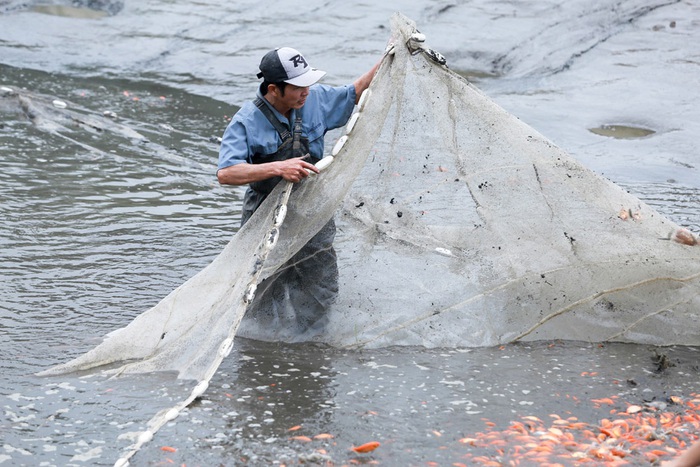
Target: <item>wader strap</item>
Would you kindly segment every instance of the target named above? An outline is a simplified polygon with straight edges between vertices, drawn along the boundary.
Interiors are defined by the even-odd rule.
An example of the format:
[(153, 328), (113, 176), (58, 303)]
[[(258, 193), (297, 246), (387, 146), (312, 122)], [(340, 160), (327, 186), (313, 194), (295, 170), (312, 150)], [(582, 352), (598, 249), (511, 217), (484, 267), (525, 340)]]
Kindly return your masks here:
[[(262, 99), (258, 97), (254, 102), (256, 106), (263, 114), (273, 126), (280, 136), (283, 142), (283, 143), (292, 136), (286, 126), (280, 122), (277, 118), (265, 103), (264, 103)], [(301, 133), (301, 127), (298, 132)]]
[[(264, 115), (279, 134), (282, 142), (275, 153), (266, 156), (264, 160), (253, 158), (252, 163), (256, 164), (266, 162), (280, 161), (290, 159), (296, 157), (302, 157), (308, 154), (308, 140), (302, 137), (302, 125), (301, 112), (298, 112), (291, 133), (276, 117), (270, 109), (261, 98), (256, 98), (254, 102), (256, 106)], [(249, 184), (252, 194), (247, 192), (244, 201), (244, 217), (246, 216), (245, 212), (249, 211), (248, 217), (262, 202), (265, 198), (274, 188), (281, 179), (279, 176), (256, 182), (252, 182)], [(308, 161), (313, 164), (318, 160), (312, 157)]]
[(297, 117), (293, 126), (293, 139), (292, 152), (294, 156), (301, 154), (305, 154), (309, 148), (302, 149), (301, 145), (302, 123), (300, 112), (296, 112), (298, 113)]

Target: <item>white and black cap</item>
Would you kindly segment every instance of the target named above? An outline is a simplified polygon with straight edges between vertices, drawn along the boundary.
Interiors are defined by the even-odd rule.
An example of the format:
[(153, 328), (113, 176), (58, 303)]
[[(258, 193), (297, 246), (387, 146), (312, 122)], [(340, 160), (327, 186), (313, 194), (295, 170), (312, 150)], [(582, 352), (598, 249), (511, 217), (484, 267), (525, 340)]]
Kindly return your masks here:
[(308, 87), (320, 80), (327, 73), (311, 67), (301, 54), (295, 49), (287, 47), (282, 47), (268, 52), (262, 59), (259, 67), (261, 71), (257, 76), (271, 83), (285, 82), (294, 85), (302, 87)]

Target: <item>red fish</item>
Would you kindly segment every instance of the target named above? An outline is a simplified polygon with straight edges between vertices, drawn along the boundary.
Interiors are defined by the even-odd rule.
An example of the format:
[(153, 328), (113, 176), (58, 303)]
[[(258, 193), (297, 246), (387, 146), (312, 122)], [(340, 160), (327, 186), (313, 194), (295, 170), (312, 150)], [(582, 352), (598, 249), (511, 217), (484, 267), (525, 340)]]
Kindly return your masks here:
[(380, 443), (375, 441), (371, 441), (373, 442), (368, 442), (359, 446), (354, 446), (350, 449), (358, 453), (366, 453), (370, 452), (374, 450), (380, 446)]

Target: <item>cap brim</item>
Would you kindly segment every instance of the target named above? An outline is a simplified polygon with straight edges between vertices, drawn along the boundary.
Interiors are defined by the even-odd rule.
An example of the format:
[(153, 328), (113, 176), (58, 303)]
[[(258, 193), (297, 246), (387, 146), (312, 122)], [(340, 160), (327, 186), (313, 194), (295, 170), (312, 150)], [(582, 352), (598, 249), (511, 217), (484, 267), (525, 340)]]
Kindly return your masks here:
[(286, 83), (301, 87), (307, 87), (312, 85), (319, 81), (327, 72), (316, 69), (312, 69), (301, 75), (289, 80), (285, 80)]

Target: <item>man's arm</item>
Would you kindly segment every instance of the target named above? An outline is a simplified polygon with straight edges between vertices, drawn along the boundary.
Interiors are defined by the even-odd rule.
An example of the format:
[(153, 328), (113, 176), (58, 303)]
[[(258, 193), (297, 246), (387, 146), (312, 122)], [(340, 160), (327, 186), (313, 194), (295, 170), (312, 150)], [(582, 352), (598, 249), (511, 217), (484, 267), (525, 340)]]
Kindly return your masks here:
[(254, 182), (260, 181), (279, 176), (288, 181), (296, 183), (309, 175), (308, 169), (318, 174), (320, 172), (314, 165), (299, 158), (294, 158), (286, 160), (258, 164), (240, 163), (217, 170), (217, 178), (220, 184), (239, 185), (244, 185)]
[(353, 84), (355, 88), (356, 96), (355, 104), (357, 104), (363, 91), (368, 88), (382, 60), (380, 60), (367, 72), (358, 78)]

